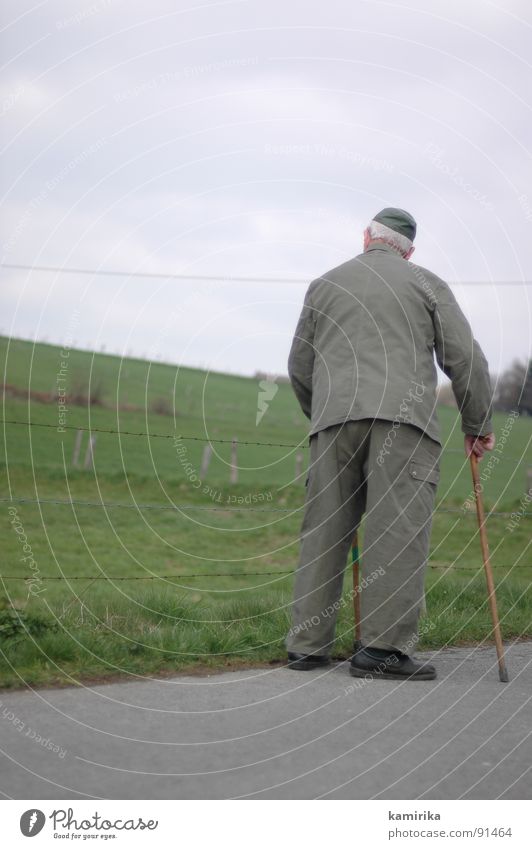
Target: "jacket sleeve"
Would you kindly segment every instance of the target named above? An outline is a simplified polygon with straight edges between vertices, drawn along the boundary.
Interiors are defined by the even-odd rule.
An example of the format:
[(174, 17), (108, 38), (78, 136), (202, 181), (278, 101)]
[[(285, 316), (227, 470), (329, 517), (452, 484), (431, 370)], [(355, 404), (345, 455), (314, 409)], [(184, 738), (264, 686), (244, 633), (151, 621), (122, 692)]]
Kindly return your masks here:
[(492, 409), (492, 391), (487, 361), (480, 347), (474, 338), (469, 324), (449, 287), (441, 280), (433, 316), (435, 339), (435, 351), (438, 364), (445, 374), (450, 378), (454, 395), (462, 418), (462, 431), (467, 434), (476, 435), (485, 435), (493, 431), (491, 419)]
[(316, 315), (312, 305), (311, 295), (312, 283), (306, 294), (303, 306), (295, 332), (288, 360), (288, 372), (292, 387), (303, 412), (307, 418), (311, 419), (312, 393), (312, 379), (315, 355), (314, 346), (314, 339), (316, 320)]

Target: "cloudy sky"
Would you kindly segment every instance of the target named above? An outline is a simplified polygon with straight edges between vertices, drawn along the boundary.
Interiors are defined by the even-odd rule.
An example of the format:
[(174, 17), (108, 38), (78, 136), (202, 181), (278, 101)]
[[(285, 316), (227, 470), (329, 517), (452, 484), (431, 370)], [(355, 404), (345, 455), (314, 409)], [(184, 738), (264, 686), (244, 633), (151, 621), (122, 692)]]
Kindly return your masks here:
[[(532, 279), (532, 75), (531, 71), (532, 9), (528, 0), (407, 0), (403, 3), (374, 0), (231, 0), (213, 3), (190, 0), (9, 0), (3, 4), (0, 110), (3, 120), (1, 263), (183, 275), (220, 275), (216, 281), (27, 272), (1, 268), (0, 332), (18, 337), (40, 339), (247, 374), (256, 371), (283, 372), (306, 285), (287, 281), (313, 278), (361, 251), (361, 231), (383, 205), (405, 206), (418, 219), (417, 261), (451, 282), (495, 373), (530, 352), (532, 287), (496, 284)], [(281, 282), (234, 281), (240, 276), (281, 278)]]

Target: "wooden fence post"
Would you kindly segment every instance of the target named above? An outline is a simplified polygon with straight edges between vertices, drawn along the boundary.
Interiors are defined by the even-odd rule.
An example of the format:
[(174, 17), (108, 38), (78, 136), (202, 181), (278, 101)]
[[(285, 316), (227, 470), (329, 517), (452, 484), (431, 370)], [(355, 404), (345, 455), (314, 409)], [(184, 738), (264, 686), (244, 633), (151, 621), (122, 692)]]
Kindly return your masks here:
[(237, 437), (234, 437), (231, 444), (231, 456), (230, 479), (230, 483), (235, 484), (238, 482), (238, 476), (237, 453)]
[(83, 434), (83, 430), (78, 430), (76, 434), (73, 452), (72, 457), (72, 464), (75, 468), (79, 466), (79, 459)]
[(202, 481), (206, 477), (212, 454), (212, 445), (209, 443), (204, 446), (200, 470), (200, 477)]
[(84, 464), (84, 468), (87, 469), (94, 467), (94, 452), (96, 440), (96, 435), (91, 435), (87, 447)]

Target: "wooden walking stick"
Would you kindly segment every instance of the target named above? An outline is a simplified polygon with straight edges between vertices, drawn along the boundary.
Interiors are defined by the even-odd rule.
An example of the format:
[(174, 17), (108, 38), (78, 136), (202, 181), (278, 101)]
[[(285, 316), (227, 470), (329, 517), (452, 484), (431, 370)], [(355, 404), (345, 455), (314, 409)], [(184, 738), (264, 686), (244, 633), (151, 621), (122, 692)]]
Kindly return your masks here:
[(355, 633), (354, 650), (355, 652), (362, 648), (361, 631), (360, 591), (360, 566), (358, 540), (358, 533), (356, 530), (352, 544), (352, 561), (353, 583), (353, 598)]
[(482, 554), (488, 591), (488, 598), (490, 606), (496, 647), (498, 659), (499, 675), (500, 681), (505, 683), (509, 681), (504, 655), (504, 651), (500, 628), (493, 577), (488, 545), (482, 496), (482, 489), (479, 479), (477, 458), (471, 451), (470, 456), (471, 469), (476, 501), (476, 505)]

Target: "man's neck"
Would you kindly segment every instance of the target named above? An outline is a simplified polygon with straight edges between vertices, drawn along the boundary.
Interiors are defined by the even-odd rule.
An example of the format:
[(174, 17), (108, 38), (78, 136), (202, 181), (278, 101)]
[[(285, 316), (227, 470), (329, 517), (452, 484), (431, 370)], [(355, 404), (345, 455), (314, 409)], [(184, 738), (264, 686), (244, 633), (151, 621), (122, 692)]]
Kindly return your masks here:
[(404, 254), (394, 245), (382, 239), (372, 239), (367, 245), (364, 250), (364, 253), (372, 249), (383, 247), (385, 247), (404, 259)]

